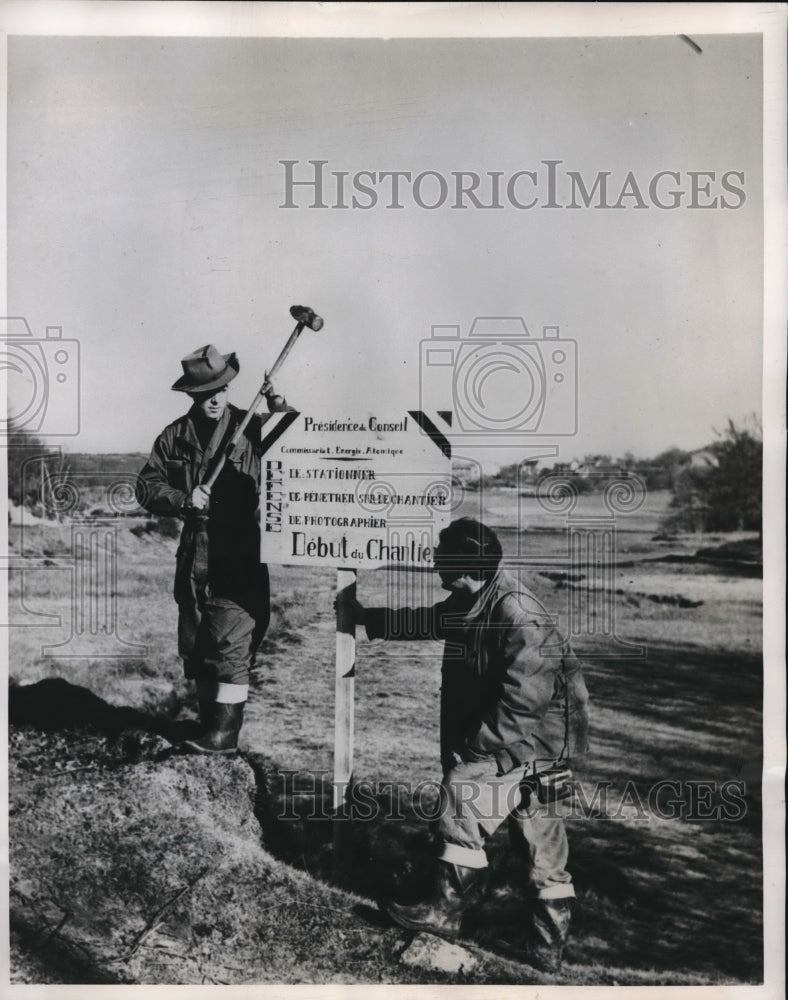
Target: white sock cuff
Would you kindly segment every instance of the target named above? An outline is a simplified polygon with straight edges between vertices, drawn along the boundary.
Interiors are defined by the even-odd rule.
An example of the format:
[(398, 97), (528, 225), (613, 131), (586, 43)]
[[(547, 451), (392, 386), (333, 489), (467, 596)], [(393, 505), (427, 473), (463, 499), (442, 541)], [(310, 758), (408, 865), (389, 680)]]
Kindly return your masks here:
[(488, 862), (486, 854), (484, 850), (478, 850), (451, 843), (445, 843), (439, 856), (439, 860), (469, 868), (480, 869), (487, 868)]
[(215, 700), (217, 703), (228, 704), (235, 704), (242, 703), (247, 701), (249, 688), (248, 684), (241, 685), (229, 683), (219, 682), (216, 687)]
[(537, 896), (541, 899), (575, 898), (575, 892), (573, 884), (571, 882), (567, 883), (558, 883), (552, 886), (547, 887), (538, 891)]

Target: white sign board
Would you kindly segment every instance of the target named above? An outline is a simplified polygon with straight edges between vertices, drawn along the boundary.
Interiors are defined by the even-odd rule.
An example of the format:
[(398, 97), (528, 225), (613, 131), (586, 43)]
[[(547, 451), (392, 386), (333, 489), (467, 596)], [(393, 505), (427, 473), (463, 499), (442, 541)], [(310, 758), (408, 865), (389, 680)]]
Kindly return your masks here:
[(261, 557), (266, 563), (370, 569), (379, 566), (431, 566), (437, 533), (450, 521), (452, 503), (450, 444), (428, 417), (420, 411), (388, 415), (338, 418), (291, 413), (270, 414), (262, 430)]

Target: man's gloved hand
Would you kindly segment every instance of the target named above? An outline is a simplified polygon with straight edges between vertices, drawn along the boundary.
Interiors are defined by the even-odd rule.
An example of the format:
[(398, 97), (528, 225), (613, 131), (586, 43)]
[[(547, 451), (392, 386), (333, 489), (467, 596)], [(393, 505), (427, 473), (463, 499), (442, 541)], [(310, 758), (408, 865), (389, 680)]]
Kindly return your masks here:
[(355, 625), (365, 625), (365, 607), (357, 599), (349, 597), (344, 590), (338, 593), (334, 599), (334, 608), (337, 612)]
[(210, 487), (199, 485), (189, 495), (184, 505), (185, 509), (199, 510), (203, 510), (207, 509), (210, 499)]
[(452, 748), (446, 750), (442, 759), (442, 766), (445, 773), (463, 764), (464, 760), (463, 756), (459, 753), (457, 749)]
[(288, 405), (286, 400), (283, 396), (276, 394), (273, 385), (269, 383), (268, 387), (265, 393), (266, 401), (270, 413), (279, 412), (292, 412), (293, 408)]

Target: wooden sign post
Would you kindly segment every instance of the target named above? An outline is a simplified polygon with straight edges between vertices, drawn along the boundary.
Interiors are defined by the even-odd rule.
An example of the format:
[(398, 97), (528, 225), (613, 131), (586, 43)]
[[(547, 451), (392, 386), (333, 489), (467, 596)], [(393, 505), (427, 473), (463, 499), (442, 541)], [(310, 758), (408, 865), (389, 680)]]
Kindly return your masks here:
[[(266, 563), (329, 568), (337, 572), (337, 593), (355, 599), (357, 569), (400, 569), (430, 567), (437, 533), (447, 524), (455, 505), (451, 474), (451, 448), (440, 421), (446, 414), (429, 416), (420, 410), (403, 414), (325, 417), (314, 417), (295, 412), (269, 414), (262, 419), (261, 558)], [(335, 819), (333, 837), (337, 859), (346, 854), (351, 829), (349, 804), (353, 780), (355, 644), (355, 626), (351, 615), (337, 602), (333, 808)]]
[[(336, 818), (333, 827), (333, 844), (338, 857), (343, 855), (349, 843), (350, 827), (344, 816), (352, 788), (353, 774), (354, 730), (355, 633), (355, 624), (351, 616), (337, 604), (336, 641), (335, 720), (333, 792), (333, 813)], [(356, 595), (357, 570), (338, 568), (337, 573), (337, 597), (341, 594), (354, 600)]]

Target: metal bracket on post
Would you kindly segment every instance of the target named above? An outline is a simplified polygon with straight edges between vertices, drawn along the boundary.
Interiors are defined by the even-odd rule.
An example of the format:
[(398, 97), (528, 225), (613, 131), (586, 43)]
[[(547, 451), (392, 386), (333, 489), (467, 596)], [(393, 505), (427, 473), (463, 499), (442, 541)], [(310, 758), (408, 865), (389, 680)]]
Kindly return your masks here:
[[(351, 818), (347, 808), (353, 781), (354, 720), (355, 638), (355, 625), (353, 617), (337, 603), (336, 638), (335, 727), (333, 793), (333, 843), (336, 861), (341, 861), (351, 840)], [(347, 597), (355, 600), (357, 574), (355, 569), (337, 569), (337, 595), (344, 592)]]

